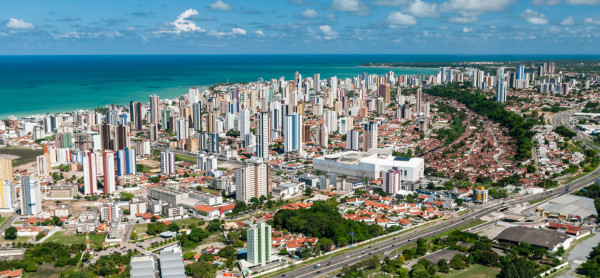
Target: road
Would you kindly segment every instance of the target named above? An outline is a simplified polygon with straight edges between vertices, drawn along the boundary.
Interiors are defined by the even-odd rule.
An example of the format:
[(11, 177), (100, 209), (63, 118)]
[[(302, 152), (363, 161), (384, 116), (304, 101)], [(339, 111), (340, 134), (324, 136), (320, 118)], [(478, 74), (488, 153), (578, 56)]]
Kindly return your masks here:
[[(505, 204), (513, 205), (543, 198), (554, 197), (576, 191), (594, 182), (590, 177), (600, 174), (600, 167), (587, 175), (571, 182), (562, 187), (557, 188), (540, 193), (525, 196), (516, 200), (505, 199), (504, 202), (497, 202), (491, 203), (484, 207), (476, 209), (460, 218), (452, 220), (445, 220), (441, 224), (419, 228), (409, 232), (394, 237), (370, 244), (366, 244), (351, 253), (340, 254), (325, 260), (316, 261), (312, 264), (291, 270), (283, 274), (273, 275), (265, 274), (266, 277), (318, 277), (327, 276), (327, 274), (341, 269), (344, 265), (352, 265), (368, 257), (379, 255), (383, 253), (389, 253), (404, 246), (414, 242), (419, 238), (429, 237), (458, 227), (479, 218), (492, 212), (497, 211)], [(551, 120), (553, 125), (568, 124), (568, 118), (574, 112), (568, 112), (555, 115)], [(595, 149), (599, 149), (595, 145), (584, 140), (581, 141)], [(314, 268), (314, 264), (321, 264), (320, 268)], [(585, 136), (577, 131), (578, 136)], [(569, 124), (568, 128), (572, 129)]]

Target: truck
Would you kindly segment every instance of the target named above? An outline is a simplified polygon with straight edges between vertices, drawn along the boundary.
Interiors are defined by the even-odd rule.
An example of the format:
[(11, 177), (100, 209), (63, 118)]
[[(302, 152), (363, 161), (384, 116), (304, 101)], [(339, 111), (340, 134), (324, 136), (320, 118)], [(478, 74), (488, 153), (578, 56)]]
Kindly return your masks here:
[(321, 264), (316, 264), (314, 267), (315, 269), (319, 267), (320, 265)]

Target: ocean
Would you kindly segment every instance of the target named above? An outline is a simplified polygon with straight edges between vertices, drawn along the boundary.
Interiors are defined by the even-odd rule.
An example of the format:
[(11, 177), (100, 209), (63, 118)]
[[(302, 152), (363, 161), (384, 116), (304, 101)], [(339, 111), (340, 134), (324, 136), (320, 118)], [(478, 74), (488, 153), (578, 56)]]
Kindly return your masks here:
[[(87, 56), (0, 56), (0, 119), (6, 119), (9, 115), (20, 116), (48, 113), (69, 112), (78, 109), (89, 109), (110, 104), (128, 104), (130, 100), (147, 102), (149, 95), (156, 93), (161, 98), (173, 98), (185, 94), (190, 87), (203, 87), (222, 82), (247, 82), (282, 77), (290, 80), (297, 70), (306, 78), (320, 72), (322, 80), (334, 76), (342, 78), (355, 76), (363, 72), (383, 74), (391, 70), (399, 75), (434, 74), (438, 69), (416, 68), (374, 68), (360, 67), (360, 63), (373, 62), (438, 62), (534, 59), (557, 59), (561, 57), (500, 55), (472, 56), (450, 55), (91, 55)], [(574, 57), (562, 55), (568, 59)]]

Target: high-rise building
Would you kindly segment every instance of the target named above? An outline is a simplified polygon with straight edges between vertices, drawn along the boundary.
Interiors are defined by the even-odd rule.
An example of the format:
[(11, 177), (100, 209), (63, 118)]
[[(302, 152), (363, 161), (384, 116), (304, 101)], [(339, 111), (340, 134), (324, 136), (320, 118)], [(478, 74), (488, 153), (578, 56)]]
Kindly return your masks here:
[(15, 203), (17, 199), (15, 187), (12, 181), (8, 181), (0, 180), (0, 209), (14, 211), (15, 207)]
[(496, 101), (502, 103), (506, 102), (507, 83), (504, 77), (504, 68), (500, 67), (497, 72), (497, 76), (496, 97)]
[(313, 89), (314, 89), (317, 94), (320, 88), (320, 75), (321, 74), (317, 73), (315, 75), (314, 73), (313, 84)]
[(250, 111), (245, 108), (240, 110), (238, 125), (239, 123), (240, 138), (241, 138), (245, 140), (248, 133), (249, 135), (250, 131)]
[(261, 265), (266, 263), (271, 260), (271, 238), (272, 234), (271, 231), (271, 227), (263, 222), (256, 224), (251, 227), (252, 228), (247, 229), (247, 237), (248, 247), (247, 254), (248, 262), (254, 265)]
[(376, 123), (372, 121), (371, 122), (365, 123), (363, 125), (363, 151), (367, 151), (372, 148), (377, 148), (378, 146), (378, 130), (377, 123)]
[(116, 172), (117, 176), (132, 175), (137, 174), (137, 149), (126, 148), (116, 152)]
[(103, 151), (103, 178), (104, 194), (107, 195), (114, 193), (116, 190), (116, 178), (115, 173), (116, 175), (115, 162), (115, 153), (111, 151)]
[(516, 67), (516, 78), (517, 80), (521, 80), (525, 79), (525, 66), (521, 65)]
[(150, 96), (150, 123), (152, 124), (159, 125), (160, 123), (160, 116), (159, 97), (155, 94)]
[(184, 140), (188, 138), (189, 136), (188, 120), (183, 117), (180, 117), (176, 122), (177, 140)]
[(48, 155), (44, 154), (36, 157), (37, 165), (37, 171), (39, 176), (41, 177), (45, 177), (49, 176), (50, 166), (50, 160)]
[(166, 175), (171, 175), (176, 174), (175, 163), (175, 154), (167, 150), (167, 151), (161, 153), (160, 162), (161, 160), (161, 174)]
[(338, 125), (337, 112), (333, 110), (328, 109), (324, 111), (323, 124), (327, 127), (329, 132), (334, 133), (332, 132), (337, 132), (338, 128), (337, 123)]
[(258, 124), (257, 127), (257, 156), (261, 158), (265, 161), (267, 161), (270, 159), (269, 154), (269, 149), (270, 137), (269, 135), (270, 131), (269, 116), (269, 112), (258, 112), (257, 115)]
[(359, 131), (355, 130), (348, 130), (346, 137), (346, 149), (358, 151), (360, 147), (360, 135)]
[(84, 195), (93, 195), (97, 193), (97, 167), (96, 163), (97, 159), (95, 154), (97, 153), (86, 151), (83, 156), (83, 165), (84, 187)]
[(401, 185), (402, 171), (397, 168), (393, 168), (383, 173), (383, 180), (382, 187), (383, 191), (392, 196), (398, 193), (401, 189)]
[(42, 210), (41, 197), (41, 189), (38, 180), (33, 180), (28, 176), (24, 176), (22, 183), (22, 188), (23, 192), (21, 198), (21, 215), (35, 215), (39, 214)]
[(142, 131), (143, 120), (142, 105), (140, 102), (135, 102), (131, 101), (130, 103), (129, 114), (130, 112), (130, 117), (129, 117), (134, 124), (135, 127), (137, 131)]
[(112, 223), (116, 221), (120, 221), (120, 218), (118, 206), (114, 203), (106, 203), (104, 204), (103, 204), (101, 209), (100, 211), (101, 215), (100, 219), (108, 223)]
[(202, 130), (202, 103), (198, 102), (192, 104), (193, 126), (194, 130)]
[(379, 97), (381, 97), (384, 99), (385, 103), (390, 103), (391, 99), (391, 88), (389, 83), (384, 83), (386, 84), (380, 84), (379, 87)]
[(285, 116), (284, 123), (284, 136), (283, 134), (284, 142), (284, 151), (287, 152), (298, 151), (302, 151), (303, 146), (302, 137), (302, 116), (294, 112), (293, 114)]
[(213, 172), (217, 170), (217, 165), (218, 161), (216, 157), (212, 155), (208, 156), (205, 154), (200, 154), (197, 158), (197, 169), (204, 171), (208, 174), (208, 173)]
[(219, 133), (210, 133), (208, 136), (208, 151), (209, 153), (218, 154), (220, 151), (220, 142)]
[(268, 191), (269, 177), (268, 179), (269, 167), (267, 163), (253, 163), (251, 164), (236, 168), (236, 200), (240, 201), (249, 202), (253, 197), (259, 198), (262, 196), (267, 196), (269, 192)]
[(417, 116), (421, 115), (422, 107), (422, 88), (418, 88), (417, 90), (416, 103), (416, 112)]
[(329, 131), (327, 127), (323, 125), (322, 125), (317, 128), (316, 139), (316, 144), (324, 147), (328, 147)]
[(479, 186), (475, 188), (473, 193), (474, 197), (473, 200), (475, 204), (486, 204), (488, 201), (488, 190), (484, 188), (486, 187), (480, 186)]
[(0, 155), (0, 180), (13, 180), (12, 163), (12, 161), (15, 157), (7, 155)]

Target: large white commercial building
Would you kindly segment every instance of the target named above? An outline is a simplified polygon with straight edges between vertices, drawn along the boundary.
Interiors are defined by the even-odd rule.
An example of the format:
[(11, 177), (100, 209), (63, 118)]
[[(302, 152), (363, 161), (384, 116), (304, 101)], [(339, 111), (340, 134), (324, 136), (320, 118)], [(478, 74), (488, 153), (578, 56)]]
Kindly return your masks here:
[(412, 183), (417, 182), (424, 177), (424, 159), (420, 158), (405, 158), (395, 157), (391, 155), (364, 152), (348, 151), (320, 157), (313, 159), (313, 169), (352, 177), (378, 179), (382, 177), (382, 172), (387, 171), (393, 168), (398, 168), (402, 173), (402, 181)]

